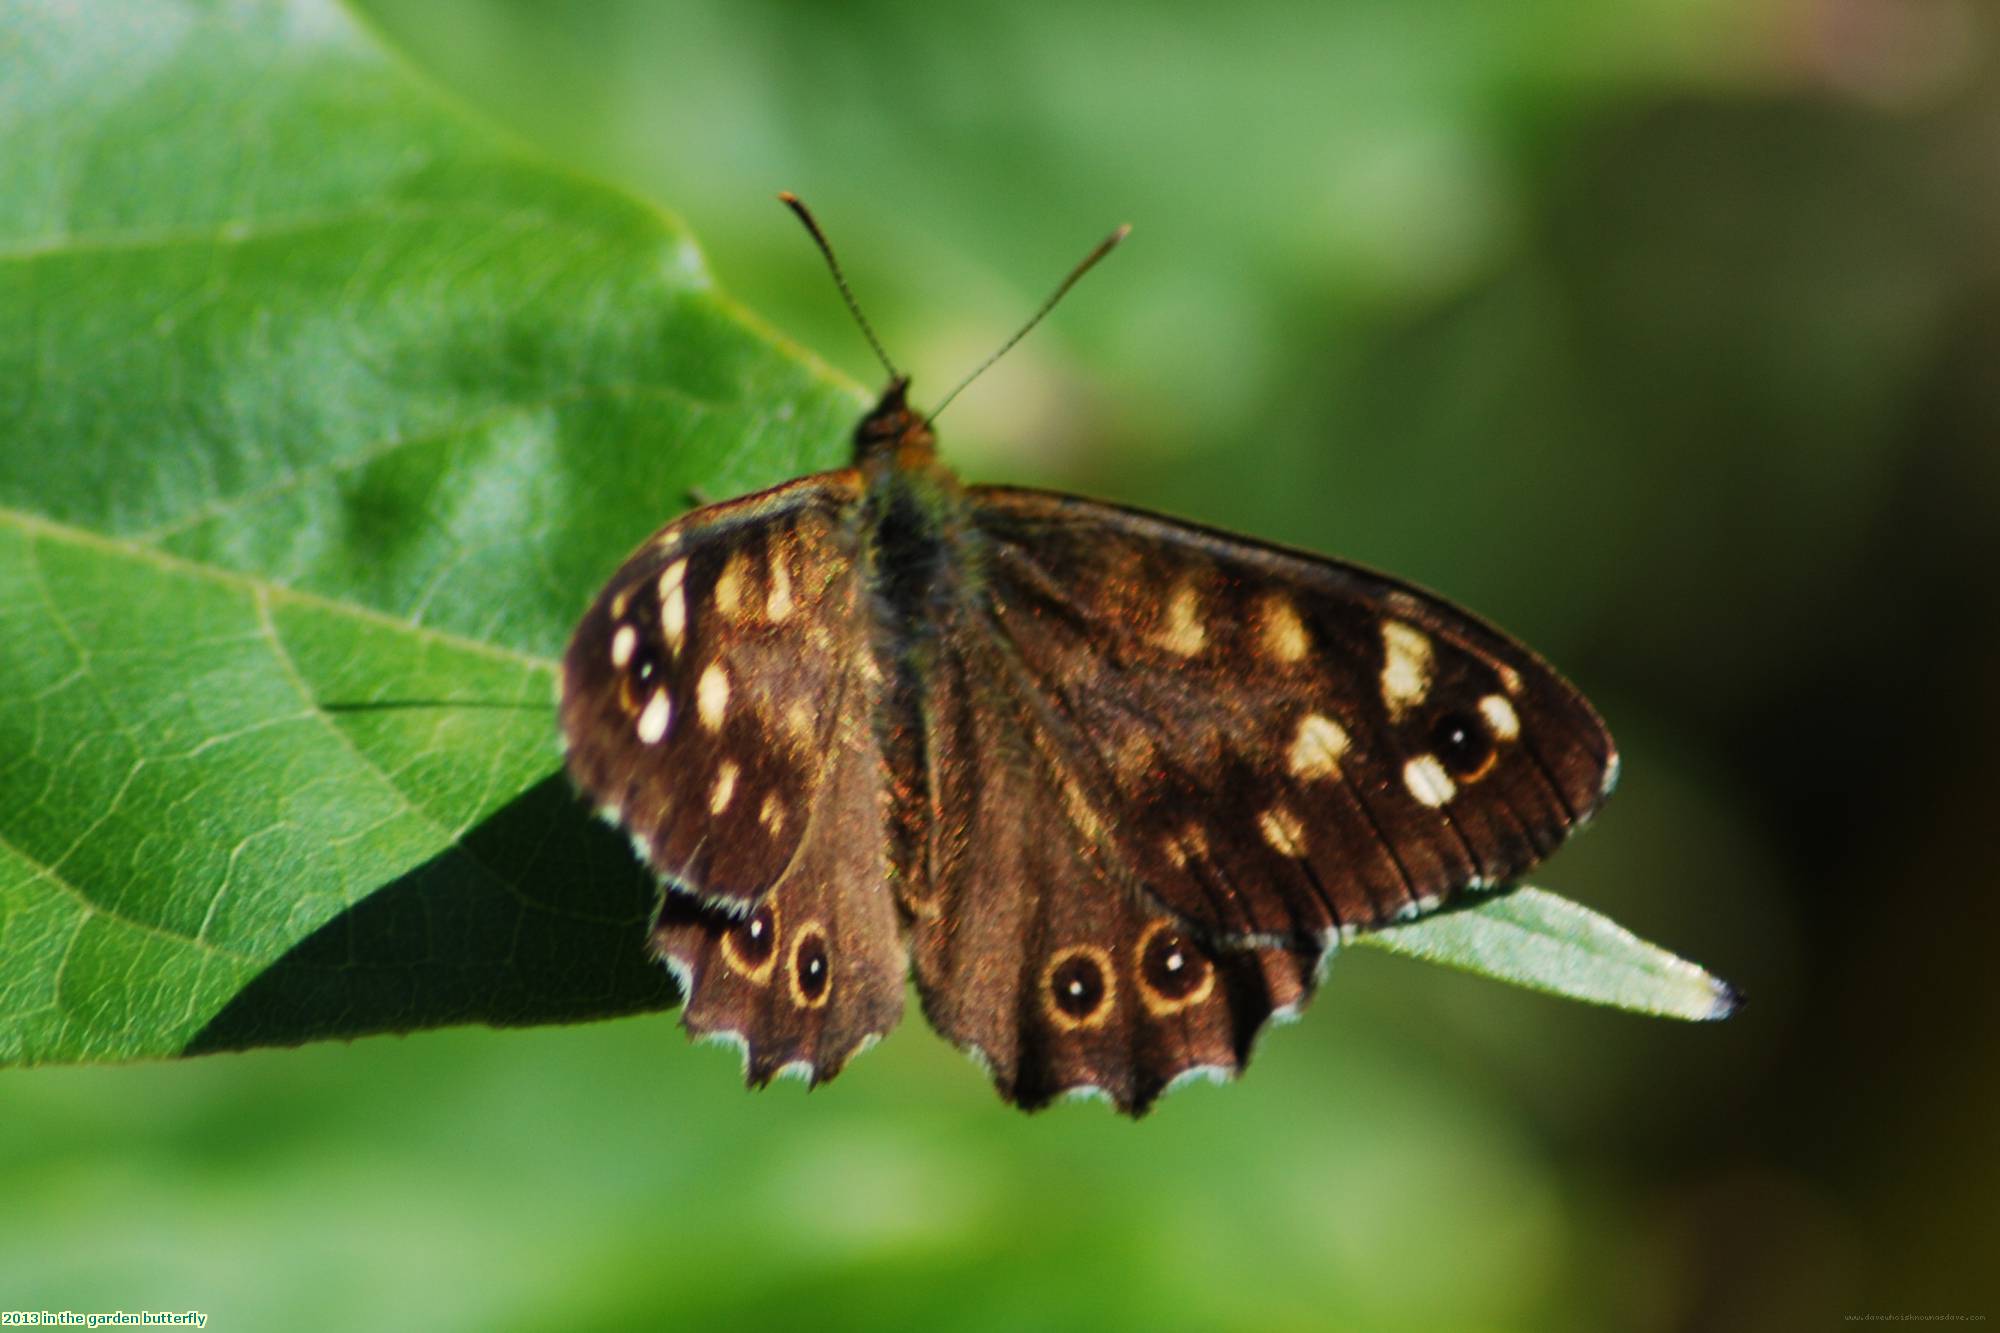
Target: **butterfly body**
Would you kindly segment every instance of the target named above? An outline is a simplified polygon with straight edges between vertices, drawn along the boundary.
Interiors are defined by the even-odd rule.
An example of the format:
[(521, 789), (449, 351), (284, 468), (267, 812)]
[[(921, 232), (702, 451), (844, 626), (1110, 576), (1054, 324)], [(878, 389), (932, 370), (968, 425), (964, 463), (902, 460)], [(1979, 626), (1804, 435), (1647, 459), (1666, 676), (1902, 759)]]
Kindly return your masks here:
[(874, 602), (874, 652), (885, 668), (906, 656), (936, 629), (943, 609), (966, 592), (963, 585), (976, 554), (965, 509), (965, 493), (955, 476), (938, 461), (930, 429), (906, 407), (899, 379), (856, 431), (856, 467), (863, 486), (860, 578)]
[(1065, 1092), (1096, 1091), (1133, 1114), (1186, 1077), (1235, 1075), (1267, 1019), (1297, 1013), (1342, 940), (1511, 879), (1541, 859), (1597, 807), (1616, 769), (1610, 738), (1586, 701), (1527, 649), (1439, 598), (1356, 567), (1141, 512), (1050, 493), (959, 484), (897, 378), (856, 430), (854, 466), (684, 515), (635, 551), (583, 618), (564, 661), (562, 721), (571, 773), (662, 879), (653, 946), (681, 981), (689, 1030), (741, 1042), (752, 1082), (790, 1071), (820, 1081), (896, 1022), (911, 973), (931, 1024), (986, 1065), (1003, 1096), (1029, 1108)]

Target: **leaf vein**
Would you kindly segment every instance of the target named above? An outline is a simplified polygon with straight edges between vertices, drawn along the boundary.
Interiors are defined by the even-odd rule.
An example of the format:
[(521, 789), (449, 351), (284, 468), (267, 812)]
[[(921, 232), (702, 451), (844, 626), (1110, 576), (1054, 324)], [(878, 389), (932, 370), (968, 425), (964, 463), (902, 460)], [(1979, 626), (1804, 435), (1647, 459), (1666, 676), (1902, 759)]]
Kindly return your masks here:
[[(47, 538), (148, 565), (171, 574), (210, 581), (300, 607), (340, 615), (408, 635), (420, 642), (518, 665), (537, 672), (553, 674), (556, 666), (554, 659), (436, 629), (368, 606), (308, 592), (239, 572), (177, 556), (135, 540), (96, 533), (12, 507), (0, 506), (0, 525), (11, 526), (30, 536)], [(317, 702), (308, 698), (308, 704), (317, 709)]]

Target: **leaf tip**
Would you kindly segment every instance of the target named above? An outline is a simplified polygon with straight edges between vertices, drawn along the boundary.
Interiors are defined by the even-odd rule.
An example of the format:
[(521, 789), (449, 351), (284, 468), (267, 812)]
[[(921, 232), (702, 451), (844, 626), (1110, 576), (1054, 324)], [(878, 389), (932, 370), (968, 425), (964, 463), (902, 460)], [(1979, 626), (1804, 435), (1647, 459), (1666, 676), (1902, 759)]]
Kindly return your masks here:
[(1714, 995), (1713, 1002), (1708, 1012), (1699, 1021), (1718, 1022), (1730, 1018), (1744, 1005), (1746, 996), (1730, 983), (1712, 974), (1709, 978)]

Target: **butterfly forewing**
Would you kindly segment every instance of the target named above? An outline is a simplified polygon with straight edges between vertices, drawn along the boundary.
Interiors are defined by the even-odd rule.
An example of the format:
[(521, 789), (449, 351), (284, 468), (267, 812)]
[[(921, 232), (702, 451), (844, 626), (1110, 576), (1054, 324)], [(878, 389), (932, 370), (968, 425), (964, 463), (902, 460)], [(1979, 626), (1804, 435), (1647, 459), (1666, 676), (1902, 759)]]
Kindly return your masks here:
[(1609, 735), (1584, 699), (1523, 646), (1437, 598), (1359, 568), (1077, 498), (999, 488), (971, 488), (969, 508), (981, 539), (983, 608), (1021, 690), (1038, 697), (1034, 722), (1060, 805), (1111, 874), (1222, 944), (1304, 946), (1431, 910), (1467, 888), (1504, 882), (1542, 859), (1600, 802), (1616, 766)]
[(762, 897), (795, 859), (829, 766), (842, 707), (865, 711), (865, 701), (842, 690), (868, 652), (856, 559), (859, 479), (852, 471), (814, 476), (743, 500), (704, 508), (664, 528), (629, 557), (585, 615), (565, 655), (560, 710), (570, 772), (606, 817), (629, 832), (639, 853), (668, 886), (739, 916)]

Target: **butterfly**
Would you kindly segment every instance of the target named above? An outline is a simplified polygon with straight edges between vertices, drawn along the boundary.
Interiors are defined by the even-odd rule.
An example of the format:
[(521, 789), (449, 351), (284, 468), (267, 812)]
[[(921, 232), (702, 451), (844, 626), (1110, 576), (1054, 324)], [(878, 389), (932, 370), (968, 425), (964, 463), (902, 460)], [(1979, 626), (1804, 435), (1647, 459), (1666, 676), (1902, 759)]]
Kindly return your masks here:
[[(1522, 644), (1434, 594), (1358, 566), (1149, 513), (1049, 491), (963, 484), (937, 458), (934, 431), (866, 323), (812, 214), (782, 195), (806, 224), (891, 380), (855, 431), (852, 465), (685, 513), (634, 550), (584, 614), (564, 656), (559, 714), (569, 773), (605, 818), (624, 829), (662, 887), (649, 945), (678, 981), (690, 1034), (739, 1044), (753, 1086), (790, 1073), (820, 1083), (899, 1022), (911, 974), (929, 1024), (985, 1067), (1002, 1098), (1030, 1110), (1064, 1094), (1095, 1093), (1135, 1116), (1181, 1081), (1237, 1076), (1267, 1022), (1298, 1015), (1342, 942), (1509, 882), (1545, 857), (1598, 808), (1617, 777), (1616, 750), (1585, 698)], [(1123, 234), (1122, 228), (1077, 267), (1015, 341)]]

